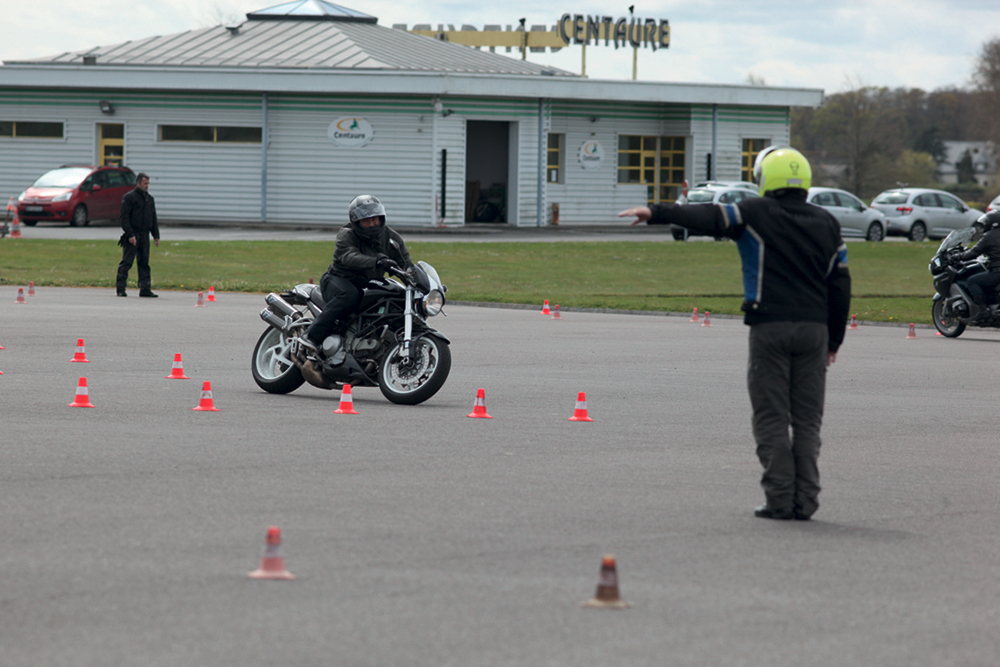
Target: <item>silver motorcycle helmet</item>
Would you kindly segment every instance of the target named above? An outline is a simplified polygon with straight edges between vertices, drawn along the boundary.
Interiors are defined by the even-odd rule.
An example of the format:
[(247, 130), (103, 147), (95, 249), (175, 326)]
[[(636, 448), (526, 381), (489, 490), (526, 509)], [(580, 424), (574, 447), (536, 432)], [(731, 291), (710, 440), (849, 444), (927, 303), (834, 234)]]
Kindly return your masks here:
[[(354, 198), (349, 205), (349, 217), (350, 223), (356, 234), (366, 239), (371, 239), (380, 235), (385, 226), (386, 214), (384, 206), (377, 198), (372, 195), (365, 194)], [(380, 220), (378, 226), (365, 229), (359, 225), (359, 221), (377, 216)]]

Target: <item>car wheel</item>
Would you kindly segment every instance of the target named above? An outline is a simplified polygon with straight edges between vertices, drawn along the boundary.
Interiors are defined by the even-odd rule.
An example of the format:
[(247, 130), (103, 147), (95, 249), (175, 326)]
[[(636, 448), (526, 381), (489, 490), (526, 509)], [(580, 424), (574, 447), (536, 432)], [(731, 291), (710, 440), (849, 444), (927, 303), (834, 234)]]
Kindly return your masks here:
[(866, 234), (866, 240), (874, 242), (878, 242), (884, 240), (884, 234), (882, 226), (876, 222), (870, 225)]
[(923, 241), (926, 237), (927, 233), (926, 226), (921, 222), (914, 222), (907, 237), (912, 241), (917, 242)]
[(674, 229), (676, 230), (672, 230), (672, 235), (674, 240), (681, 241), (685, 241), (687, 236), (684, 230), (680, 230)]
[(70, 225), (75, 227), (86, 226), (89, 222), (87, 209), (85, 205), (81, 204), (74, 209), (72, 217), (70, 221)]

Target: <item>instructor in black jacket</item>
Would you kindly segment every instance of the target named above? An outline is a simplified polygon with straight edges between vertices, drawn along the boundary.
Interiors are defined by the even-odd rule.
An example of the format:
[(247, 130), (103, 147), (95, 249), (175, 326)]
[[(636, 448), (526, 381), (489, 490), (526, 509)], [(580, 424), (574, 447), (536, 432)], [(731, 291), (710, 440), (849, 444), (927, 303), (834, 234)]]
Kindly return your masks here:
[(136, 187), (123, 197), (120, 215), (120, 224), (124, 232), (118, 244), (123, 247), (122, 259), (118, 267), (116, 280), (117, 296), (126, 297), (126, 286), (128, 275), (134, 261), (138, 256), (138, 281), (140, 297), (158, 297), (151, 290), (151, 276), (149, 264), (150, 243), (149, 238), (151, 232), (155, 244), (158, 248), (160, 238), (154, 201), (148, 190), (150, 181), (148, 175), (140, 172), (136, 178)]
[(635, 216), (634, 223), (672, 224), (736, 241), (743, 267), (745, 323), (750, 326), (748, 376), (748, 386), (753, 412), (753, 431), (759, 459), (764, 469), (761, 482), (766, 502), (755, 509), (755, 517), (808, 520), (818, 508), (820, 431), (824, 405), (826, 369), (834, 360), (844, 337), (850, 298), (850, 283), (846, 247), (841, 238), (838, 222), (826, 211), (805, 201), (811, 182), (811, 168), (805, 157), (795, 149), (771, 147), (758, 154), (753, 174), (762, 198), (747, 199), (736, 204), (638, 207), (621, 212), (620, 216)]

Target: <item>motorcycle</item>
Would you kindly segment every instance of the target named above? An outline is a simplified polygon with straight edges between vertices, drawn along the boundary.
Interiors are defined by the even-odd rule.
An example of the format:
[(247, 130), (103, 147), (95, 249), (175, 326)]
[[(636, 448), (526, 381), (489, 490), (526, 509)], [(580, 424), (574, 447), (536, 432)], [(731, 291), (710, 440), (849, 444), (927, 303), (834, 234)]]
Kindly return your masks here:
[(965, 283), (972, 276), (989, 271), (985, 257), (963, 262), (958, 257), (979, 230), (974, 228), (953, 231), (944, 239), (928, 267), (932, 275), (936, 292), (933, 298), (932, 319), (938, 331), (945, 337), (959, 337), (969, 325), (987, 328), (1000, 327), (1000, 307), (996, 290), (987, 290), (986, 298), (988, 310), (985, 317), (973, 324), (969, 304), (973, 302)]
[(294, 391), (305, 382), (323, 389), (338, 389), (348, 384), (354, 387), (378, 387), (388, 400), (397, 404), (417, 405), (431, 398), (445, 383), (451, 368), (450, 340), (443, 334), (427, 325), (427, 319), (443, 312), (446, 290), (433, 266), (421, 261), (407, 270), (394, 268), (387, 271), (396, 278), (372, 280), (366, 285), (358, 309), (339, 324), (343, 334), (332, 334), (315, 350), (301, 344), (301, 336), (326, 305), (318, 284), (300, 284), (279, 294), (272, 292), (265, 297), (266, 306), (259, 315), (269, 326), (259, 338), (253, 352), (251, 371), (256, 384), (268, 393), (285, 394)]

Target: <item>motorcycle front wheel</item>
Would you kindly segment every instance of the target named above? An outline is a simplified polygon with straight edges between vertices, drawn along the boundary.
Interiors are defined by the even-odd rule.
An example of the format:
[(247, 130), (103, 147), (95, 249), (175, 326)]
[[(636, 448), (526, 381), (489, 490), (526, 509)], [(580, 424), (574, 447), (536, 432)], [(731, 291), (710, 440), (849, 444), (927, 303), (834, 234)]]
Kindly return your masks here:
[(251, 367), (253, 377), (258, 386), (269, 393), (284, 394), (292, 392), (304, 383), (304, 378), (299, 367), (295, 365), (290, 356), (290, 347), (291, 339), (279, 330), (269, 327), (260, 337), (254, 349)]
[(932, 308), (932, 319), (937, 329), (943, 336), (950, 337), (958, 337), (964, 332), (966, 325), (953, 316), (947, 317), (944, 314), (944, 300), (934, 301)]
[(379, 371), (379, 386), (382, 393), (388, 400), (396, 404), (415, 405), (428, 400), (442, 387), (450, 372), (451, 362), (450, 348), (446, 343), (432, 336), (426, 336), (412, 341), (410, 358), (404, 361), (400, 355), (402, 345), (398, 344), (391, 348), (382, 360)]

